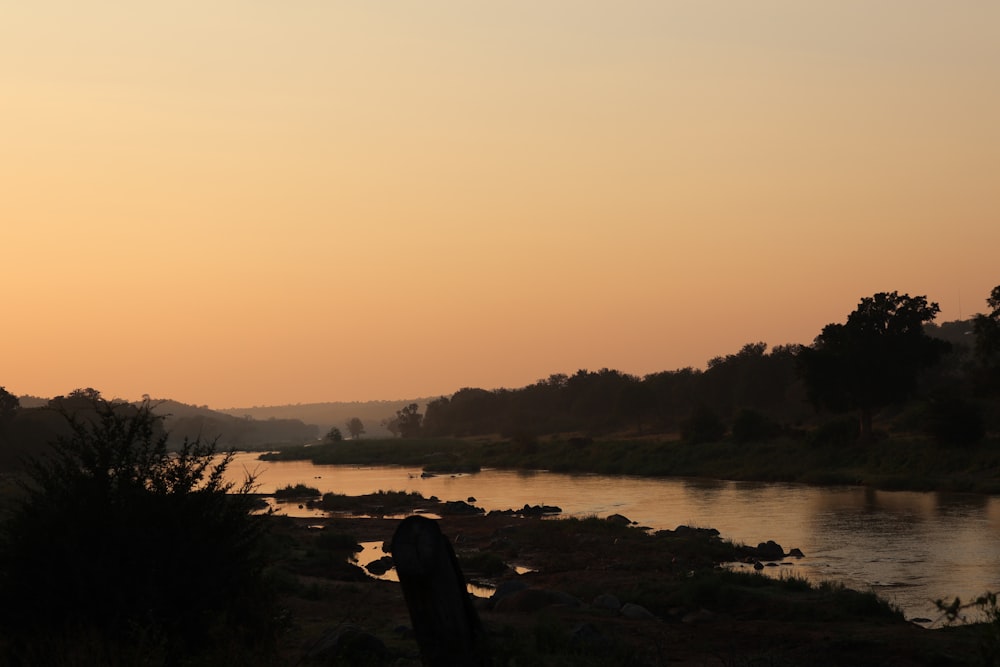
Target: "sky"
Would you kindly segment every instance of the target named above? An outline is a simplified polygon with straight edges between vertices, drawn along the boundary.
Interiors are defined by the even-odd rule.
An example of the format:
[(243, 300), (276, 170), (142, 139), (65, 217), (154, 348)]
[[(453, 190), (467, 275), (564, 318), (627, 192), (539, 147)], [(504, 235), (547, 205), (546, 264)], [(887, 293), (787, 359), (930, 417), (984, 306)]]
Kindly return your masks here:
[(884, 290), (925, 296), (941, 305), (940, 322), (986, 311), (985, 299), (1000, 280), (1000, 4), (992, 0), (630, 0), (391, 1), (273, 0), (149, 3), (120, 0), (0, 0), (0, 265), (5, 287), (0, 322), (0, 384), (12, 393), (49, 397), (92, 386), (108, 397), (138, 399), (142, 394), (219, 407), (443, 396), (463, 387), (522, 387), (555, 373), (611, 368), (638, 375), (705, 364), (750, 342), (810, 343), (826, 323), (844, 320), (861, 298)]

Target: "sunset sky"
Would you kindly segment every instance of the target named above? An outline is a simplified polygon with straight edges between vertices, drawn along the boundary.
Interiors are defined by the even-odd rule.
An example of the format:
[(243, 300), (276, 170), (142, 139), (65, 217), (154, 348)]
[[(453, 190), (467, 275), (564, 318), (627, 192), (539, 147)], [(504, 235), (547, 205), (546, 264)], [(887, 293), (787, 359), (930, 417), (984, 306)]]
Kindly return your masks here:
[(695, 366), (752, 342), (809, 343), (827, 322), (843, 321), (861, 297), (892, 289), (940, 302), (942, 322), (981, 312), (1000, 275), (1000, 3), (995, 0), (634, 0), (340, 2), (333, 0), (228, 0), (159, 2), (41, 0), (4, 3), (0, 18), (0, 259), (5, 288), (0, 326), (0, 383), (13, 393), (50, 397), (89, 385), (112, 397), (136, 399), (145, 394), (220, 408), (305, 402), (407, 398), (448, 394), (462, 387), (521, 387), (552, 374), (607, 367), (638, 374)]

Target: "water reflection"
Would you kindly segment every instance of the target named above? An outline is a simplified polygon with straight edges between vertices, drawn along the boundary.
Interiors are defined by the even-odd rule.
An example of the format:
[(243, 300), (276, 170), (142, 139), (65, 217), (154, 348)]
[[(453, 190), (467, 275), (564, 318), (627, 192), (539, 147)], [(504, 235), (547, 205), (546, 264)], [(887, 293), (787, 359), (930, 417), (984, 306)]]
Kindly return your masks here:
[(239, 454), (229, 472), (239, 478), (244, 467), (258, 472), (261, 492), (272, 493), (275, 489), (302, 482), (324, 491), (357, 495), (381, 490), (415, 491), (444, 500), (464, 500), (472, 495), (486, 511), (521, 507), (525, 504), (559, 505), (567, 516), (606, 516), (617, 512), (653, 529), (672, 529), (681, 524), (717, 528), (725, 538), (754, 545), (772, 538), (786, 549), (799, 547), (807, 557), (781, 569), (815, 581), (830, 579), (861, 590), (874, 589), (903, 608), (909, 616), (937, 617), (933, 599), (959, 596), (968, 600), (988, 590), (1000, 590), (1000, 498), (952, 494), (876, 491), (864, 488), (825, 487), (683, 479), (656, 479), (516, 471), (486, 470), (477, 474), (421, 478), (419, 468), (400, 467), (315, 466), (308, 462), (260, 462), (251, 454)]

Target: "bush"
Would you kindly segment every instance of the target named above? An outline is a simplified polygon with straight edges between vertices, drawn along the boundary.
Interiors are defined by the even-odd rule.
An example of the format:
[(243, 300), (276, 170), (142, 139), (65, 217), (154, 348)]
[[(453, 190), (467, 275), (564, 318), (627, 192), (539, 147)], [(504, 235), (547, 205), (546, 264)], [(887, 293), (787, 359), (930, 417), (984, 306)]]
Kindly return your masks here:
[(689, 418), (683, 421), (681, 425), (681, 435), (684, 440), (693, 444), (718, 441), (725, 435), (726, 427), (724, 423), (717, 413), (710, 408), (703, 406), (694, 410)]
[(856, 444), (861, 433), (858, 417), (848, 416), (838, 418), (825, 422), (811, 433), (809, 437), (810, 444), (818, 446), (836, 446)]
[(969, 446), (979, 441), (986, 435), (982, 408), (976, 404), (961, 398), (951, 397), (931, 401), (927, 407), (922, 424), (924, 433), (943, 445)]
[(755, 410), (742, 408), (733, 420), (732, 435), (734, 440), (742, 443), (765, 440), (775, 437), (781, 433), (781, 427), (765, 415)]
[(217, 456), (213, 444), (185, 441), (178, 452), (167, 452), (167, 436), (147, 403), (137, 407), (96, 401), (96, 412), (84, 421), (67, 415), (72, 434), (54, 441), (50, 454), (32, 461), (24, 486), (24, 497), (3, 527), (0, 543), (0, 633), (7, 634), (10, 664), (67, 664), (80, 657), (81, 646), (95, 662), (118, 664), (211, 664), (223, 656), (248, 665), (267, 650), (274, 626), (270, 592), (263, 583), (263, 518), (250, 514), (252, 479), (237, 487), (222, 478), (233, 454)]
[(300, 483), (299, 483), (294, 486), (288, 485), (281, 489), (277, 489), (274, 494), (274, 497), (279, 500), (293, 500), (309, 498), (318, 498), (322, 495), (319, 489)]

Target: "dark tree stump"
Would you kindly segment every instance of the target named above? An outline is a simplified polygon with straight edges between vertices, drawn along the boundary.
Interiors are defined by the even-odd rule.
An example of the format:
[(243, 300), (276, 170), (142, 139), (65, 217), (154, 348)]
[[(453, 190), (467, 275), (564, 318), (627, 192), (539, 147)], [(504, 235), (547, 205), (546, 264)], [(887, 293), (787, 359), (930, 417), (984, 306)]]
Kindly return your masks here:
[(423, 664), (429, 667), (479, 667), (490, 664), (483, 628), (467, 591), (466, 582), (450, 543), (441, 532), (437, 522), (426, 517), (410, 516), (399, 524), (392, 539), (391, 550), (422, 657)]

